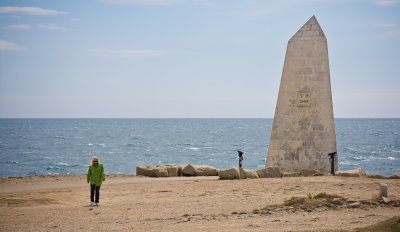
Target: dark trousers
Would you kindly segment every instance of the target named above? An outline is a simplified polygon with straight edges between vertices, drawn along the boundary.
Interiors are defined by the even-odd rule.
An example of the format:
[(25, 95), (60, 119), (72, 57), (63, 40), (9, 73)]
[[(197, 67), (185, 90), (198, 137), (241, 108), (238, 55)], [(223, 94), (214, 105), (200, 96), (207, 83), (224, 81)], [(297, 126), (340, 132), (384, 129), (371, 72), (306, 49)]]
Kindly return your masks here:
[(90, 198), (91, 202), (99, 203), (100, 195), (100, 186), (93, 185), (89, 185), (91, 186), (90, 193)]

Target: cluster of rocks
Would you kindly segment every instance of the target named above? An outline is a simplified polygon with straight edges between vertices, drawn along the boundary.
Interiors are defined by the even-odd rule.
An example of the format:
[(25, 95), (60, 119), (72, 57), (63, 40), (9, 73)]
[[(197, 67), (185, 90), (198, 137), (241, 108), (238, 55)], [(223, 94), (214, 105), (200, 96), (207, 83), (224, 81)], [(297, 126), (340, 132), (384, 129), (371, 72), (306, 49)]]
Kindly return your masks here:
[(136, 166), (136, 175), (146, 176), (151, 177), (166, 177), (189, 176), (217, 176), (218, 172), (216, 168), (211, 166), (203, 165), (185, 165), (166, 164), (151, 166), (150, 165), (146, 166)]
[(205, 165), (193, 165), (189, 164), (185, 165), (167, 164), (151, 166), (153, 165), (143, 166), (136, 166), (136, 174), (138, 175), (152, 177), (166, 177), (189, 176), (219, 176), (219, 178), (224, 180), (243, 179), (273, 178), (309, 176), (313, 176), (324, 175), (319, 172), (314, 170), (304, 169), (299, 172), (282, 172), (279, 167), (267, 167), (257, 170), (252, 170), (240, 168), (234, 168), (219, 170), (214, 167)]
[(344, 177), (362, 177), (378, 179), (400, 179), (400, 173), (396, 173), (396, 174), (389, 176), (385, 176), (376, 174), (372, 174), (366, 173), (362, 168), (358, 168), (353, 170), (339, 171), (335, 172), (336, 177), (337, 176)]
[[(183, 165), (169, 164), (164, 164), (160, 165), (136, 166), (136, 174), (138, 175), (152, 177), (166, 177), (189, 176), (219, 176), (219, 178), (224, 180), (243, 179), (273, 178), (292, 177), (299, 177), (320, 176), (324, 174), (316, 170), (307, 169), (303, 169), (299, 172), (282, 172), (279, 167), (267, 167), (257, 170), (252, 170), (240, 168), (234, 168), (219, 170), (213, 166), (203, 165), (195, 165), (187, 164)], [(385, 176), (374, 174), (367, 174), (361, 167), (354, 170), (338, 171), (335, 174), (340, 177), (363, 177), (381, 179), (400, 179), (400, 173), (395, 174), (387, 177)]]

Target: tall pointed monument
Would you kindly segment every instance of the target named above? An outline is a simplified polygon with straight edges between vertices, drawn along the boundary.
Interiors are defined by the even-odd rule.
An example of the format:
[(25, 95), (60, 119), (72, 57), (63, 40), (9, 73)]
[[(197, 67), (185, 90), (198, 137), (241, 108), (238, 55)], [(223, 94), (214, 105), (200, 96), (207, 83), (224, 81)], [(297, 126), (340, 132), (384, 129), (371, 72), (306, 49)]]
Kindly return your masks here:
[(311, 169), (330, 174), (332, 170), (338, 171), (338, 156), (330, 153), (336, 152), (336, 139), (330, 79), (327, 40), (315, 16), (312, 16), (288, 42), (273, 124), (268, 150), (267, 167), (279, 167), (284, 171), (296, 172), (302, 169)]

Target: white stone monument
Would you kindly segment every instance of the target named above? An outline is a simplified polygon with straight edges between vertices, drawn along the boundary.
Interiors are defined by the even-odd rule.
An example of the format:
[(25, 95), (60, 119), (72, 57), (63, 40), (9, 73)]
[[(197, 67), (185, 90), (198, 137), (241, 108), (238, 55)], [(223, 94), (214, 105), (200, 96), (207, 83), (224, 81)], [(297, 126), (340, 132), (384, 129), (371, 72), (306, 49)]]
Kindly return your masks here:
[[(317, 170), (323, 173), (331, 173), (332, 163), (329, 154), (337, 151), (330, 79), (327, 40), (316, 18), (312, 16), (288, 42), (283, 71), (268, 150), (267, 167), (280, 167), (284, 171), (296, 172), (305, 169)], [(334, 154), (334, 171), (338, 171), (338, 156)]]

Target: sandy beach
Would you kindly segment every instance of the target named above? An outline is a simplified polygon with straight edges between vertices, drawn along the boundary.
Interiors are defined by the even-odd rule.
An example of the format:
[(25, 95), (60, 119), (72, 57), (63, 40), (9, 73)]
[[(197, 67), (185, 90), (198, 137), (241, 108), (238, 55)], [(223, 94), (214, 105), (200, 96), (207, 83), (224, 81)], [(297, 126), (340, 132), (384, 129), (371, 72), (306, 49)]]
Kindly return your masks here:
[[(17, 177), (0, 179), (0, 231), (154, 231), (348, 231), (379, 222), (394, 216), (400, 216), (400, 208), (385, 204), (371, 205), (364, 204), (358, 208), (341, 207), (334, 209), (323, 207), (303, 210), (290, 207), (279, 206), (292, 197), (305, 197), (323, 192), (339, 195), (350, 201), (367, 201), (379, 194), (379, 183), (388, 183), (389, 199), (400, 199), (400, 180), (384, 180), (364, 178), (334, 177), (330, 176), (277, 178), (234, 180), (219, 180), (215, 177), (193, 177), (151, 178), (126, 175), (110, 175), (102, 186), (100, 207), (89, 207), (89, 188), (84, 175), (65, 176)], [(263, 211), (262, 209), (274, 205), (273, 210)]]

